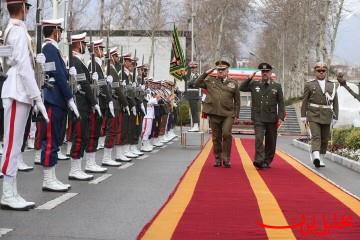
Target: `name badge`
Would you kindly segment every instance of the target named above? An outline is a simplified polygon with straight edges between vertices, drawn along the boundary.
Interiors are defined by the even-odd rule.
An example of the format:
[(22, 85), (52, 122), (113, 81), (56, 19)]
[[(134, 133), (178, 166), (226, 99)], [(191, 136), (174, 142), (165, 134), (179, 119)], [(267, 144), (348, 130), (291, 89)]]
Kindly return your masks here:
[(230, 88), (235, 88), (235, 84), (231, 82), (226, 85)]
[(259, 92), (260, 91), (260, 87), (258, 86), (256, 87), (255, 88), (256, 92)]

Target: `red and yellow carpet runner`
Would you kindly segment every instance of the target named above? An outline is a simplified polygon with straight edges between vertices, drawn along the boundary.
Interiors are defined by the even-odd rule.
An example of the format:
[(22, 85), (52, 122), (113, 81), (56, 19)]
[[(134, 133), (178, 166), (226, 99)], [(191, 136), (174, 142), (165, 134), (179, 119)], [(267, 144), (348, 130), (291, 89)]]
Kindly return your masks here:
[(231, 154), (232, 164), (232, 169), (213, 168), (214, 159), (211, 140), (204, 148), (190, 166), (180, 181), (173, 193), (151, 222), (147, 224), (139, 235), (137, 239), (151, 239), (155, 240), (176, 239), (186, 240), (215, 239), (225, 240), (230, 239), (262, 239), (278, 239), (282, 240), (299, 239), (323, 239), (356, 240), (360, 239), (360, 201), (353, 197), (314, 173), (283, 152), (278, 150), (271, 169), (258, 171), (253, 167), (251, 159), (254, 155), (254, 140), (246, 139), (235, 139)]

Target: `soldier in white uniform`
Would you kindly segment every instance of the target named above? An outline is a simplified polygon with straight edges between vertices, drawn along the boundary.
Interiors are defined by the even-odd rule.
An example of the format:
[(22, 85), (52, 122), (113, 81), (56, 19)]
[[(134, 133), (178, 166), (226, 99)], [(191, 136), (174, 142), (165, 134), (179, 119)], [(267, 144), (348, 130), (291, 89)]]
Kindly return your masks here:
[(2, 91), (2, 98), (4, 110), (4, 152), (1, 163), (1, 170), (4, 175), (3, 186), (3, 191), (0, 204), (1, 208), (16, 210), (27, 210), (35, 206), (34, 202), (28, 202), (19, 195), (17, 191), (16, 174), (17, 176), (17, 163), (21, 156), (21, 149), (25, 127), (31, 106), (34, 103), (45, 119), (48, 121), (46, 110), (41, 98), (40, 91), (35, 79), (34, 68), (33, 55), (31, 47), (31, 39), (29, 35), (24, 21), (27, 15), (30, 4), (25, 0), (7, 0), (7, 7), (10, 15), (10, 19), (4, 34), (4, 44), (12, 47), (13, 51), (10, 57), (6, 59), (4, 66), (5, 71), (7, 71), (7, 78), (4, 83)]

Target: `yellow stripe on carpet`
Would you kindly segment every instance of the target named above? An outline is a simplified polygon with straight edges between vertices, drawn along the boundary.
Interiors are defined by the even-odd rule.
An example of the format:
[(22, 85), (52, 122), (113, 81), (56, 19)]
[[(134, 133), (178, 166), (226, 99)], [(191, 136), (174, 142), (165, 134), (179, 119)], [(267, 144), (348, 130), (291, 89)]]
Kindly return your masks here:
[(170, 239), (174, 232), (176, 227), (182, 216), (192, 197), (197, 183), (202, 169), (208, 157), (213, 145), (211, 139), (205, 146), (202, 151), (194, 161), (181, 181), (176, 191), (169, 201), (154, 220), (146, 231), (142, 238), (143, 239), (150, 239), (157, 240)]
[[(268, 225), (277, 226), (285, 226), (289, 225), (276, 199), (268, 187), (263, 179), (255, 168), (249, 156), (241, 142), (239, 138), (235, 140), (236, 146), (242, 161), (244, 168), (246, 174), (257, 200), (263, 223)], [(284, 239), (288, 240), (292, 239), (296, 239), (295, 235), (291, 229), (279, 229), (265, 228), (268, 239)]]
[(359, 200), (358, 200), (340, 189), (323, 178), (305, 167), (296, 160), (280, 150), (277, 150), (276, 153), (279, 156), (283, 159), (298, 171), (306, 177), (325, 191), (341, 202), (346, 206), (351, 209), (354, 213), (360, 216), (360, 205)]

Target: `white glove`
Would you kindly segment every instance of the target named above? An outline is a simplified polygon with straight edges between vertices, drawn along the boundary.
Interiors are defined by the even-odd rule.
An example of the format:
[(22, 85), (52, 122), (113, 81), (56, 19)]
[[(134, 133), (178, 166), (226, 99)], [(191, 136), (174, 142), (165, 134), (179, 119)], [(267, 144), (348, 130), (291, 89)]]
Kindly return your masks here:
[(126, 86), (126, 81), (122, 81), (121, 84), (122, 86)]
[(92, 75), (92, 80), (97, 81), (98, 81), (99, 77), (98, 78), (98, 73), (96, 72), (95, 71)]
[(41, 98), (41, 96), (38, 96), (34, 98), (35, 104), (38, 110), (39, 110), (48, 124), (49, 120), (46, 109), (43, 102)]
[(102, 117), (102, 113), (101, 112), (100, 107), (97, 103), (94, 107), (94, 113), (96, 110), (98, 114), (101, 118)]
[(145, 107), (143, 103), (141, 103), (141, 109), (144, 114), (145, 116), (146, 114), (146, 112)]
[(305, 117), (301, 117), (301, 122), (305, 125), (307, 122), (307, 118)]
[(141, 85), (141, 88), (144, 92), (145, 88), (145, 85)]
[(44, 54), (42, 53), (40, 53), (36, 55), (36, 62), (40, 64), (45, 64), (46, 60), (46, 58)]
[(332, 126), (334, 126), (337, 122), (337, 120), (336, 119), (332, 119)]
[(108, 75), (106, 79), (107, 83), (112, 84), (113, 80), (113, 78), (110, 74), (109, 77)]
[(132, 87), (135, 87), (133, 88), (137, 87), (137, 83), (135, 82), (133, 82), (132, 85)]
[(138, 116), (137, 115), (136, 107), (134, 105), (131, 110), (134, 116)]
[(33, 107), (33, 113), (38, 114), (39, 111), (36, 105)]
[(130, 115), (130, 111), (129, 106), (127, 106), (124, 108), (125, 110), (128, 114), (129, 115)]
[(68, 102), (68, 106), (71, 111), (73, 111), (76, 117), (77, 118), (81, 117), (80, 116), (78, 109), (75, 103), (73, 98), (71, 98)]
[(70, 75), (72, 76), (76, 76), (77, 75), (77, 71), (75, 67), (70, 67), (69, 72)]
[(114, 108), (113, 101), (110, 101), (108, 105), (109, 105), (109, 109), (111, 114), (113, 118), (115, 117)]

